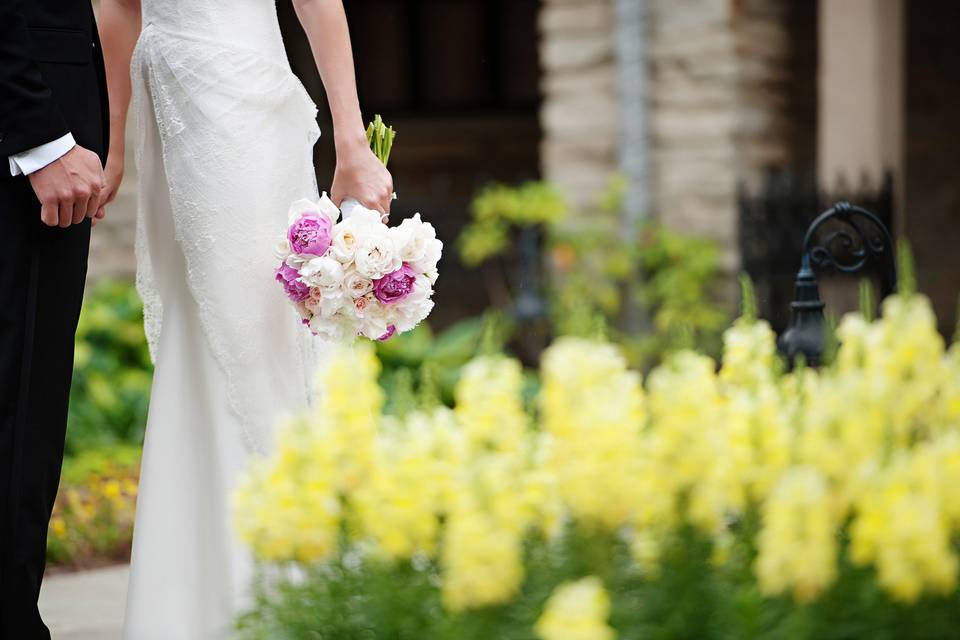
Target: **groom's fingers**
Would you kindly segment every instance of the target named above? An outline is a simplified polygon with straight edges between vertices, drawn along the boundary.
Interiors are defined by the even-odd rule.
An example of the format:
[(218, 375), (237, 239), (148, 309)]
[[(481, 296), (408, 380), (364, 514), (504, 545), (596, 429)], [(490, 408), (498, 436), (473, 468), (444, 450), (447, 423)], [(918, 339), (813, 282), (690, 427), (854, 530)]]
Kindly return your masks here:
[(65, 198), (60, 201), (58, 209), (58, 226), (65, 229), (71, 225), (74, 213), (73, 209), (74, 205), (74, 200), (71, 196), (69, 199)]
[(58, 207), (58, 202), (54, 200), (42, 202), (41, 209), (41, 219), (44, 224), (52, 227), (57, 226), (59, 222)]
[(86, 216), (89, 203), (91, 198), (82, 199), (82, 198), (75, 201), (72, 212), (72, 224), (79, 224)]
[(91, 185), (91, 194), (86, 207), (83, 217), (86, 218), (92, 218), (101, 206), (103, 194), (105, 193), (104, 185), (102, 181), (96, 182)]

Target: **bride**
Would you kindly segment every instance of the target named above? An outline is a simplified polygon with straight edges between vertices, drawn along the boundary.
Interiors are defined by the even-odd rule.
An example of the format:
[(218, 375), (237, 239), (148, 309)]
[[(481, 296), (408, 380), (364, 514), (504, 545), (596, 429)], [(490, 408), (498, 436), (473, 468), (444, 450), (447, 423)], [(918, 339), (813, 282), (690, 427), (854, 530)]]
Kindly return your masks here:
[[(289, 68), (271, 0), (100, 0), (100, 23), (110, 98), (112, 148), (106, 169), (108, 201), (115, 195), (122, 176), (126, 115), (132, 98), (139, 174), (138, 287), (145, 303), (146, 331), (156, 366), (143, 459), (124, 635), (129, 640), (185, 640), (227, 637), (236, 611), (243, 607), (253, 564), (231, 533), (230, 496), (236, 479), (251, 454), (267, 451), (276, 417), (306, 404), (314, 365), (322, 349), (298, 323), (273, 279), (275, 240), (284, 236), (287, 205), (300, 198), (318, 198), (311, 151), (319, 135), (314, 105)], [(337, 164), (331, 195), (337, 204), (348, 196), (387, 215), (393, 189), (390, 175), (368, 148), (358, 102), (350, 43), (342, 0), (293, 0), (325, 85), (333, 122)]]

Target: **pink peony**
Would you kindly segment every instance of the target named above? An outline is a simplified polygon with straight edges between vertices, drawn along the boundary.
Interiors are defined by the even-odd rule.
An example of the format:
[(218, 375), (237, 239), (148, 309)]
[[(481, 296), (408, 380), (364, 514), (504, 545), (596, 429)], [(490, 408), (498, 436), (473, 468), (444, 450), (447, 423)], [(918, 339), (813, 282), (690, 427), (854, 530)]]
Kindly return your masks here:
[(379, 301), (385, 304), (395, 303), (409, 295), (413, 290), (416, 280), (416, 273), (408, 264), (404, 263), (401, 267), (379, 279), (374, 281), (374, 294)]
[(306, 211), (289, 227), (288, 238), (292, 251), (298, 254), (306, 254), (318, 256), (323, 256), (331, 244), (332, 224), (328, 217), (311, 211)]
[(301, 302), (310, 296), (310, 287), (299, 280), (299, 272), (295, 269), (284, 263), (276, 270), (276, 280), (281, 283), (289, 299), (295, 302)]

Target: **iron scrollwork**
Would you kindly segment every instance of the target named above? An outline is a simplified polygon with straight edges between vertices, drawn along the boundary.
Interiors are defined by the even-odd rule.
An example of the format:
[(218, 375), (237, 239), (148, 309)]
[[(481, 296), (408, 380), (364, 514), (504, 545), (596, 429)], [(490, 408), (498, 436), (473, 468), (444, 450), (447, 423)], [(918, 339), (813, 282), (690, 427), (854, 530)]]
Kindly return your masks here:
[(877, 216), (861, 207), (841, 201), (817, 217), (810, 225), (804, 239), (800, 270), (797, 275), (794, 300), (791, 304), (791, 324), (779, 340), (779, 350), (791, 363), (801, 356), (811, 367), (820, 365), (824, 341), (824, 304), (820, 297), (815, 271), (829, 269), (848, 274), (859, 273), (872, 266), (880, 273), (882, 292), (886, 296), (896, 288), (897, 276), (893, 241), (889, 230)]

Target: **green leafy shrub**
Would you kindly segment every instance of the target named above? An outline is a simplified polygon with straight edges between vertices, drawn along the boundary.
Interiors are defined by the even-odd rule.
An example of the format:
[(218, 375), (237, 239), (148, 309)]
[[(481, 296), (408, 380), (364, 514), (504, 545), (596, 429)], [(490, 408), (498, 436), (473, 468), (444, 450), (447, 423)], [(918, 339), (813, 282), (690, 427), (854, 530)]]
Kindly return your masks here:
[(509, 245), (512, 229), (526, 226), (554, 224), (565, 218), (569, 210), (567, 203), (553, 186), (544, 182), (531, 181), (517, 187), (500, 184), (493, 184), (486, 187), (475, 197), (471, 205), (471, 221), (460, 234), (459, 245), (461, 258), (467, 266), (476, 266), (491, 258), (504, 252)]
[(143, 440), (152, 376), (152, 368), (143, 329), (143, 311), (142, 304), (132, 284), (118, 281), (102, 281), (93, 286), (86, 298), (77, 331), (73, 386), (71, 391), (66, 450), (69, 456), (90, 448), (100, 448), (119, 443), (140, 444)]
[[(629, 232), (621, 219), (624, 180), (614, 177), (593, 210), (574, 215), (558, 191), (547, 183), (535, 182), (513, 187), (496, 183), (479, 192), (472, 205), (472, 220), (460, 238), (460, 257), (467, 266), (478, 266), (496, 257), (508, 257), (517, 227), (540, 226), (545, 232), (545, 245), (551, 269), (547, 279), (551, 329), (554, 335), (592, 336), (601, 332), (622, 345), (631, 363), (644, 369), (661, 360), (664, 353), (683, 348), (697, 348), (715, 356), (719, 351), (721, 331), (730, 316), (716, 295), (722, 280), (718, 248), (711, 241), (671, 231), (651, 221)], [(506, 284), (490, 289), (496, 304), (510, 304), (498, 293), (512, 289)], [(487, 274), (489, 279), (514, 277), (503, 263), (499, 274)]]

